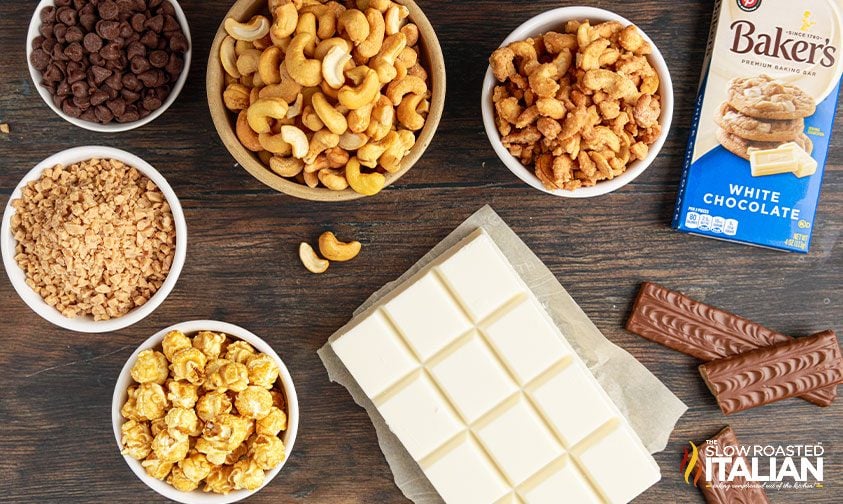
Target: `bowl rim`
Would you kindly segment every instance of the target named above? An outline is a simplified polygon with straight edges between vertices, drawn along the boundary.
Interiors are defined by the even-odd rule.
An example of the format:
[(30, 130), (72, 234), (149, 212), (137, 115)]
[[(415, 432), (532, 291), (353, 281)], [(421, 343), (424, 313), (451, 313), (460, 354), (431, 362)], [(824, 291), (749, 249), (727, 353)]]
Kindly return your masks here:
[(131, 368), (141, 351), (159, 346), (167, 333), (177, 329), (188, 335), (203, 330), (226, 333), (224, 334), (247, 342), (260, 352), (265, 353), (274, 359), (279, 368), (279, 378), (282, 384), (287, 404), (288, 427), (284, 434), (286, 457), (280, 464), (268, 472), (261, 486), (254, 490), (235, 490), (228, 494), (210, 494), (197, 489), (190, 492), (179, 491), (164, 481), (153, 478), (146, 473), (140, 462), (126, 455), (121, 455), (134, 474), (146, 485), (159, 494), (172, 500), (186, 504), (226, 504), (235, 502), (248, 497), (261, 490), (275, 478), (290, 458), (294, 447), (298, 431), (300, 412), (295, 385), (287, 367), (281, 358), (268, 343), (250, 331), (230, 323), (213, 320), (192, 320), (174, 324), (155, 333), (138, 346), (126, 361), (116, 381), (112, 398), (111, 416), (113, 432), (119, 453), (122, 448), (121, 441), (121, 427), (124, 422), (120, 411), (126, 399), (128, 387), (131, 383)]
[(489, 65), (483, 81), (481, 97), (481, 109), (485, 132), (496, 154), (509, 170), (524, 182), (534, 188), (551, 195), (569, 198), (586, 198), (600, 196), (614, 191), (630, 183), (644, 172), (658, 156), (669, 134), (672, 123), (674, 103), (673, 85), (668, 67), (660, 50), (650, 37), (636, 24), (616, 13), (604, 9), (593, 7), (567, 6), (546, 11), (530, 18), (513, 30), (498, 47), (548, 31), (547, 24), (558, 24), (571, 19), (589, 19), (593, 21), (618, 21), (629, 25), (634, 24), (653, 50), (648, 59), (659, 74), (662, 112), (660, 118), (662, 129), (657, 139), (650, 147), (647, 157), (643, 160), (638, 160), (631, 164), (624, 173), (610, 180), (601, 181), (590, 187), (583, 187), (572, 190), (557, 189), (553, 190), (547, 189), (529, 168), (525, 166), (504, 147), (495, 123), (493, 107), (491, 100), (492, 92), (497, 82)]
[(148, 124), (164, 113), (175, 101), (185, 85), (191, 65), (193, 46), (187, 19), (185, 14), (177, 0), (169, 0), (173, 7), (178, 21), (188, 42), (188, 49), (184, 54), (184, 62), (182, 72), (170, 92), (167, 98), (158, 109), (152, 112), (147, 116), (136, 121), (125, 123), (112, 122), (106, 125), (72, 117), (66, 114), (54, 104), (49, 91), (40, 84), (41, 78), (41, 72), (35, 69), (31, 62), (32, 42), (39, 34), (39, 28), (41, 24), (40, 12), (43, 7), (56, 5), (54, 0), (40, 0), (35, 8), (28, 27), (25, 52), (27, 65), (32, 83), (42, 99), (52, 111), (66, 121), (74, 125), (87, 130), (103, 133), (117, 133), (132, 130)]
[[(214, 126), (223, 145), (239, 166), (265, 185), (284, 194), (306, 200), (330, 202), (354, 200), (367, 197), (349, 188), (342, 191), (336, 191), (323, 187), (311, 188), (275, 174), (255, 158), (255, 153), (247, 150), (239, 141), (234, 130), (234, 120), (224, 105), (222, 98), (224, 82), (224, 71), (217, 56), (221, 44), (226, 35), (223, 24), (226, 18), (234, 16), (234, 11), (250, 11), (256, 0), (237, 0), (226, 13), (216, 32), (210, 49), (206, 74), (206, 89), (209, 109)], [(393, 173), (386, 173), (384, 190), (397, 181), (418, 162), (433, 140), (443, 114), (447, 87), (444, 55), (434, 28), (421, 8), (412, 0), (393, 0), (409, 8), (409, 19), (419, 26), (421, 51), (428, 60), (429, 81), (431, 86), (431, 104), (424, 127), (416, 134), (416, 143), (401, 163), (400, 169)], [(431, 37), (422, 38), (426, 31)]]
[[(81, 146), (64, 150), (54, 154), (41, 161), (26, 173), (11, 194), (7, 202), (0, 227), (0, 248), (6, 273), (12, 285), (19, 296), (30, 309), (47, 321), (62, 328), (85, 333), (98, 333), (115, 331), (133, 325), (152, 313), (168, 296), (177, 282), (186, 259), (187, 241), (187, 227), (183, 211), (177, 195), (164, 177), (146, 161), (135, 155), (119, 149), (103, 146)], [(25, 274), (14, 259), (16, 242), (11, 230), (11, 219), (16, 211), (12, 205), (13, 201), (21, 197), (23, 187), (30, 182), (39, 179), (45, 169), (61, 164), (65, 166), (90, 159), (115, 159), (134, 167), (152, 181), (163, 193), (171, 209), (176, 235), (176, 247), (172, 264), (163, 284), (144, 305), (134, 308), (123, 316), (103, 321), (95, 321), (88, 315), (82, 317), (70, 318), (63, 315), (55, 308), (47, 304), (40, 295), (27, 284)]]

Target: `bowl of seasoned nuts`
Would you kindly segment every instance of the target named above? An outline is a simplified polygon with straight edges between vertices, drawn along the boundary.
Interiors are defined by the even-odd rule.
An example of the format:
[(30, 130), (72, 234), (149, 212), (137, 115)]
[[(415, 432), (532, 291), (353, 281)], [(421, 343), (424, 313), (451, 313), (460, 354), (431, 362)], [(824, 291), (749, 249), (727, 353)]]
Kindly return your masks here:
[(223, 143), (240, 165), (260, 181), (278, 191), (304, 199), (320, 201), (339, 201), (374, 195), (406, 173), (429, 146), (443, 112), (445, 93), (445, 66), (437, 36), (421, 9), (411, 0), (379, 0), (292, 2), (269, 0), (238, 0), (227, 14), (212, 44), (206, 79), (207, 92), (212, 119)]
[(631, 182), (653, 162), (667, 137), (673, 114), (673, 88), (667, 65), (652, 40), (628, 20), (611, 12), (591, 7), (564, 7), (545, 12), (528, 20), (509, 35), (491, 56), (482, 91), (482, 113), (486, 133), (497, 155), (516, 176), (536, 189), (562, 197), (593, 197), (613, 191)]
[(268, 484), (281, 470), (293, 449), (297, 433), (299, 418), (297, 395), (289, 372), (277, 353), (265, 342), (249, 331), (228, 323), (206, 320), (197, 320), (177, 324), (160, 331), (148, 339), (132, 354), (123, 368), (116, 383), (112, 405), (113, 430), (117, 444), (129, 467), (146, 485), (167, 498), (184, 503), (226, 504), (246, 498)]
[(136, 323), (154, 311), (165, 299), (175, 286), (186, 257), (187, 227), (178, 198), (163, 176), (144, 160), (127, 152), (109, 147), (88, 146), (69, 149), (48, 157), (27, 173), (12, 193), (4, 213), (0, 233), (0, 247), (6, 272), (21, 299), (42, 318), (58, 326), (78, 332), (112, 332)]
[(177, 0), (102, 0), (98, 2), (82, 2), (67, 0), (41, 0), (37, 5), (28, 29), (26, 53), (31, 77), (40, 96), (55, 113), (72, 124), (92, 131), (113, 133), (130, 130), (147, 124), (163, 113), (175, 100), (186, 82), (191, 60), (190, 34), (186, 17)]

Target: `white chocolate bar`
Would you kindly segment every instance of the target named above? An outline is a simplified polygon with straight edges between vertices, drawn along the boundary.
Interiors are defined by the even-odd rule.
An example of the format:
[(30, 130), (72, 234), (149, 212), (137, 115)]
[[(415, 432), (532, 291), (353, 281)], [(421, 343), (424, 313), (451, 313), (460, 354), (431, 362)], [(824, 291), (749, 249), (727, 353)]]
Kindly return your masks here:
[(798, 151), (804, 152), (798, 145), (793, 142), (789, 142), (772, 149), (753, 149), (749, 152), (750, 160), (751, 172), (754, 177), (771, 175), (785, 173), (792, 173), (796, 171), (799, 165), (799, 160)]
[(794, 173), (795, 176), (801, 178), (815, 174), (819, 163), (810, 155), (804, 151), (800, 149), (799, 159), (799, 163), (798, 167)]
[(359, 316), (355, 323), (332, 343), (333, 350), (378, 409), (386, 423), (416, 461), (446, 503), (453, 504), (498, 504), (506, 502), (536, 504), (627, 503), (659, 480), (661, 470), (628, 423), (490, 237), (479, 229), (427, 266), (402, 287)]

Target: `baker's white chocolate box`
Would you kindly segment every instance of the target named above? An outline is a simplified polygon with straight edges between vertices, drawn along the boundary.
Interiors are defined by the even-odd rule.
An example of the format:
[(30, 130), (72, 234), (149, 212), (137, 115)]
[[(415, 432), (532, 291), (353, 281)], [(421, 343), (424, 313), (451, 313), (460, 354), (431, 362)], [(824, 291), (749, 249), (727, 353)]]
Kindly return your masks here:
[(443, 498), (449, 504), (522, 502), (532, 504), (627, 503), (660, 479), (660, 469), (631, 427), (489, 236), (478, 229), (360, 317), (360, 321), (331, 343), (334, 351)]

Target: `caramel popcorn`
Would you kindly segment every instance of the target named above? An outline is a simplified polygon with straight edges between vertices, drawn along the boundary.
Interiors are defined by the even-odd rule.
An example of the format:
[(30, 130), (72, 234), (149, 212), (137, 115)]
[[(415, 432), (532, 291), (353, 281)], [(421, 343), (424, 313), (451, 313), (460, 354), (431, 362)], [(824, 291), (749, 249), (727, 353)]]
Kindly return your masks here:
[(248, 418), (257, 419), (265, 417), (269, 412), (273, 405), (271, 394), (264, 388), (252, 385), (247, 387), (246, 389), (238, 393), (235, 402), (235, 406), (240, 415)]
[(222, 347), (226, 340), (226, 336), (221, 333), (216, 333), (209, 331), (200, 331), (193, 339), (193, 346), (203, 352), (209, 362), (219, 358), (222, 351)]
[(249, 456), (263, 469), (269, 470), (281, 463), (284, 459), (286, 455), (284, 443), (278, 437), (258, 434), (250, 446)]
[(188, 348), (192, 346), (191, 340), (182, 332), (177, 330), (173, 330), (166, 334), (162, 342), (163, 353), (166, 357), (167, 360), (172, 361), (176, 353), (181, 349)]
[(181, 349), (175, 353), (171, 362), (171, 369), (173, 377), (178, 380), (185, 380), (193, 384), (200, 385), (204, 382), (205, 374), (206, 357), (200, 350), (191, 346)]
[(210, 421), (222, 414), (229, 413), (232, 409), (233, 405), (230, 399), (225, 393), (217, 391), (213, 391), (204, 395), (197, 401), (195, 410), (200, 419), (206, 422)]
[(180, 467), (177, 466), (172, 468), (171, 472), (167, 480), (168, 483), (178, 490), (186, 492), (192, 491), (198, 488), (199, 482), (186, 477), (184, 473)]
[(193, 408), (198, 400), (198, 386), (185, 381), (170, 380), (166, 382), (167, 394), (167, 399), (171, 402), (174, 407)]
[(258, 488), (262, 485), (265, 475), (264, 470), (253, 460), (249, 459), (245, 459), (237, 462), (232, 466), (232, 470), (229, 477), (234, 489), (241, 489), (254, 490)]
[(644, 159), (661, 132), (659, 121), (661, 108), (659, 76), (646, 57), (652, 50), (635, 26), (624, 26), (615, 20), (592, 25), (588, 22), (571, 21), (564, 26), (564, 33), (550, 32), (497, 49), (490, 58), (490, 66), (499, 85), (493, 91), (496, 124), (504, 147), (524, 164), (534, 167), (536, 176), (546, 188), (573, 190), (617, 177), (634, 161)]
[(151, 447), (152, 437), (148, 424), (130, 419), (121, 426), (121, 430), (122, 436), (121, 443), (124, 447), (121, 451), (122, 454), (127, 455), (137, 460), (142, 460), (148, 456), (152, 449)]
[(255, 349), (248, 343), (244, 341), (237, 341), (228, 345), (226, 350), (225, 359), (243, 364), (247, 362), (248, 358), (255, 355)]
[(164, 337), (160, 348), (141, 351), (130, 371), (134, 382), (127, 389), (127, 399), (120, 409), (125, 422), (121, 425), (121, 453), (139, 460), (147, 473), (181, 491), (190, 492), (202, 486), (205, 492), (226, 493), (236, 489), (257, 489), (264, 483), (266, 473), (286, 459), (285, 443), (277, 436), (288, 428), (284, 393), (277, 387), (278, 365), (270, 356), (258, 352), (245, 341), (232, 341), (226, 334), (202, 331), (191, 337), (179, 331), (171, 331)]
[(272, 388), (279, 375), (279, 370), (277, 365), (271, 357), (265, 354), (258, 354), (250, 356), (247, 360), (246, 364), (250, 384), (259, 386), (268, 389)]
[(282, 410), (275, 406), (272, 406), (268, 414), (256, 421), (256, 430), (257, 434), (262, 435), (276, 436), (279, 432), (287, 429), (287, 416)]
[(196, 436), (200, 435), (202, 431), (202, 427), (196, 414), (194, 409), (190, 409), (178, 407), (174, 407), (167, 412), (164, 420), (168, 429), (177, 430), (186, 435), (192, 436)]
[(134, 365), (131, 370), (131, 375), (134, 380), (139, 383), (152, 383), (163, 384), (166, 380), (168, 373), (167, 359), (164, 354), (148, 349), (140, 352)]
[(145, 459), (141, 463), (148, 475), (159, 480), (164, 480), (170, 472), (173, 466), (173, 463), (163, 461), (157, 458), (156, 453), (152, 453)]
[(149, 420), (155, 420), (164, 417), (168, 403), (167, 399), (162, 386), (156, 383), (142, 383), (137, 389), (135, 393), (135, 409), (139, 417)]
[(218, 359), (208, 364), (205, 371), (207, 379), (205, 385), (207, 389), (223, 392), (230, 390), (237, 392), (244, 390), (249, 385), (249, 377), (247, 368), (244, 364), (234, 361), (226, 359)]
[(152, 440), (152, 449), (158, 459), (162, 461), (175, 463), (181, 460), (186, 456), (189, 449), (189, 440), (188, 435), (178, 430), (168, 428), (159, 432)]

